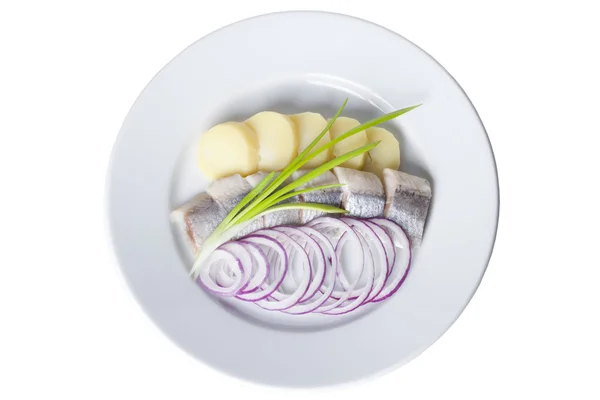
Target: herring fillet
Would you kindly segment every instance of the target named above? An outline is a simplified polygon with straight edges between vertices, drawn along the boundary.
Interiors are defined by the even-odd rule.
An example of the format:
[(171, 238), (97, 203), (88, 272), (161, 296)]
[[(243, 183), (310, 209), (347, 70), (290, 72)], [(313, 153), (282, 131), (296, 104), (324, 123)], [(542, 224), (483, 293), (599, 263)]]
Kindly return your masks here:
[(171, 220), (177, 230), (180, 237), (190, 245), (193, 254), (197, 254), (206, 239), (216, 228), (227, 215), (227, 211), (206, 192), (202, 192), (194, 197), (183, 205), (171, 212)]
[[(391, 169), (383, 169), (384, 184), (372, 173), (339, 167), (335, 167), (333, 172), (327, 171), (296, 189), (300, 190), (328, 184), (343, 183), (344, 187), (319, 190), (299, 195), (284, 201), (281, 203), (306, 202), (324, 204), (345, 208), (351, 216), (366, 218), (383, 216), (397, 223), (404, 228), (414, 247), (420, 244), (431, 197), (431, 188), (426, 180)], [(237, 174), (214, 181), (209, 186), (206, 191), (195, 196), (186, 203), (171, 212), (171, 220), (181, 237), (188, 243), (194, 254), (198, 253), (205, 240), (240, 201), (267, 176), (267, 172), (259, 172), (244, 178)], [(292, 225), (305, 224), (325, 213), (314, 210), (281, 210), (258, 218), (236, 235), (234, 239), (247, 235), (260, 229), (282, 225)], [(311, 170), (298, 170), (279, 187), (282, 187), (304, 175)]]
[[(171, 213), (171, 221), (175, 225), (180, 237), (190, 244), (194, 255), (198, 253), (207, 237), (212, 233), (228, 214), (243, 198), (253, 187), (243, 178), (238, 174), (216, 180), (210, 184), (206, 191), (197, 195)], [(237, 235), (249, 233), (249, 229), (256, 230), (262, 228), (253, 224)]]
[[(259, 172), (244, 178), (238, 174), (216, 180), (209, 185), (205, 192), (199, 194), (171, 212), (170, 217), (172, 223), (177, 231), (177, 235), (187, 243), (193, 254), (197, 255), (206, 239), (226, 217), (229, 213), (268, 173)], [(300, 219), (297, 210), (287, 210), (273, 213), (256, 219), (232, 238), (236, 239), (266, 227), (266, 223), (270, 227), (283, 224), (298, 223)]]
[(411, 242), (414, 247), (418, 247), (422, 242), (424, 227), (432, 195), (430, 183), (424, 179), (404, 173), (399, 171), (385, 168), (383, 171), (384, 182), (386, 195), (385, 217), (398, 224), (404, 229)]
[[(248, 176), (245, 178), (249, 185), (253, 188), (257, 186), (268, 174), (269, 173), (265, 172), (260, 171), (258, 172)], [(278, 174), (277, 172), (273, 178), (274, 180), (276, 176)]]
[[(302, 194), (298, 196), (301, 202), (324, 204), (339, 207), (341, 207), (342, 199), (342, 188), (328, 188), (330, 189), (318, 190)], [(313, 187), (332, 184), (337, 184), (338, 180), (334, 174), (330, 171), (326, 171), (298, 188), (295, 190), (301, 190)], [(300, 210), (300, 223), (305, 224), (318, 217), (328, 214), (324, 212), (315, 210)], [(300, 170), (293, 173), (291, 177), (295, 181), (312, 170)]]
[(209, 185), (206, 191), (216, 202), (223, 206), (227, 213), (231, 211), (252, 189), (252, 187), (247, 180), (238, 174), (237, 174), (216, 180)]
[[(207, 193), (223, 206), (227, 214), (242, 201), (242, 199), (268, 174), (260, 172), (247, 176), (245, 179), (238, 174), (234, 175), (214, 181), (207, 189)], [(235, 235), (233, 239), (239, 238), (264, 227), (260, 217), (252, 222), (246, 227)], [(222, 219), (226, 217), (225, 215)]]
[(333, 171), (339, 182), (346, 185), (342, 187), (342, 207), (347, 210), (349, 216), (364, 218), (370, 218), (384, 216), (385, 199), (385, 195), (383, 186), (379, 178), (373, 173), (340, 167), (335, 167)]
[[(240, 238), (265, 227), (264, 222), (262, 216), (256, 219), (236, 235), (234, 239)], [(256, 187), (269, 173), (263, 172), (257, 172), (257, 173), (250, 175), (245, 178), (246, 182), (250, 185), (250, 190)]]

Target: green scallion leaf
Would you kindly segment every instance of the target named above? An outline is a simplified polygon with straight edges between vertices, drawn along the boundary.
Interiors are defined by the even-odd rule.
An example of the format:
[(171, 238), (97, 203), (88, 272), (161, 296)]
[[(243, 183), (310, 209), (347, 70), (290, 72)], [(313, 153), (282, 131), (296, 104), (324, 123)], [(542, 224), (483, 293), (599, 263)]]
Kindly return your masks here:
[(261, 213), (268, 208), (272, 206), (288, 199), (299, 195), (308, 193), (319, 190), (324, 190), (332, 188), (342, 187), (345, 184), (331, 184), (325, 185), (317, 186), (297, 191), (291, 192), (279, 198), (266, 201), (262, 204), (254, 209), (246, 215), (240, 219), (240, 223), (248, 220), (253, 218), (257, 215)]
[(348, 211), (344, 209), (337, 207), (329, 205), (316, 203), (291, 203), (278, 205), (273, 206), (258, 215), (265, 215), (277, 211), (295, 209), (302, 209), (319, 211), (329, 213), (348, 213)]
[(228, 225), (229, 223), (238, 213), (241, 210), (265, 188), (273, 178), (273, 176), (277, 173), (273, 171), (263, 178), (256, 187), (251, 190), (231, 211), (221, 223), (219, 227)]

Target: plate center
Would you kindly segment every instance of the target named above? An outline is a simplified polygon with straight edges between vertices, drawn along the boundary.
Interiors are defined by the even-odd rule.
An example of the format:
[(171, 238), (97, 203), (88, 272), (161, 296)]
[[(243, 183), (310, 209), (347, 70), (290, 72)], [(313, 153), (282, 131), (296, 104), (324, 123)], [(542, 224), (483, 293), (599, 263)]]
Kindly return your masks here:
[[(200, 192), (204, 191), (210, 182), (199, 170), (197, 163), (196, 143), (202, 133), (212, 126), (227, 121), (243, 121), (259, 111), (273, 111), (285, 114), (294, 114), (308, 111), (320, 113), (326, 118), (332, 117), (347, 97), (348, 103), (342, 115), (365, 122), (404, 105), (393, 106), (372, 91), (358, 84), (341, 78), (319, 74), (307, 74), (298, 76), (279, 78), (243, 89), (238, 94), (230, 97), (205, 114), (199, 122), (197, 131), (190, 133), (190, 140), (182, 152), (173, 175), (170, 201), (171, 209), (178, 207)], [(213, 297), (224, 309), (250, 321), (276, 329), (308, 331), (326, 329), (345, 324), (362, 316), (380, 306), (380, 304), (368, 304), (347, 315), (332, 316), (319, 314), (289, 315), (284, 313), (264, 310), (254, 304), (238, 300)], [(400, 143), (402, 164), (401, 169), (409, 170), (416, 165), (423, 165), (418, 153), (411, 148), (406, 131), (399, 118), (382, 125), (394, 134)], [(188, 270), (193, 262), (185, 243), (178, 237), (178, 243), (185, 266)]]

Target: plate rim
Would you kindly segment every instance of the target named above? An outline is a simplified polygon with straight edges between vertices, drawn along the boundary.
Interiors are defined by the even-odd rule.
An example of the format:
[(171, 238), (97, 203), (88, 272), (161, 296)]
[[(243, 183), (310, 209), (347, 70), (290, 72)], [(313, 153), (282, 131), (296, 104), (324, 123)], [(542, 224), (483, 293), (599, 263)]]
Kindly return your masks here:
[[(280, 11), (257, 15), (242, 19), (223, 26), (205, 35), (184, 48), (159, 70), (147, 83), (132, 104), (123, 120), (111, 149), (104, 185), (104, 204), (105, 230), (115, 268), (125, 283), (130, 294), (155, 327), (178, 347), (198, 361), (205, 365), (240, 379), (259, 384), (286, 387), (308, 387), (337, 386), (349, 384), (359, 381), (370, 380), (394, 370), (411, 361), (433, 345), (442, 336), (450, 329), (470, 304), (484, 277), (492, 257), (497, 239), (501, 203), (500, 198), (500, 182), (496, 159), (489, 135), (481, 118), (476, 108), (463, 88), (441, 63), (420, 47), (400, 34), (384, 26), (356, 16), (336, 12), (313, 10), (294, 10), (290, 11)], [(486, 140), (491, 157), (495, 181), (496, 198), (495, 211), (495, 220), (487, 259), (483, 266), (479, 279), (469, 296), (466, 303), (447, 327), (431, 342), (413, 351), (412, 356), (401, 359), (385, 368), (357, 379), (353, 379), (320, 385), (293, 385), (285, 384), (279, 385), (275, 382), (266, 382), (250, 379), (231, 370), (227, 370), (211, 364), (198, 357), (172, 337), (150, 313), (136, 293), (130, 281), (126, 275), (117, 251), (117, 247), (114, 242), (113, 227), (110, 201), (111, 187), (116, 172), (113, 167), (116, 150), (124, 136), (124, 124), (141, 97), (148, 91), (157, 77), (184, 53), (208, 37), (230, 27), (252, 20), (295, 14), (329, 15), (334, 17), (355, 20), (371, 25), (384, 30), (413, 46), (426, 56), (446, 73), (468, 102), (478, 121)]]

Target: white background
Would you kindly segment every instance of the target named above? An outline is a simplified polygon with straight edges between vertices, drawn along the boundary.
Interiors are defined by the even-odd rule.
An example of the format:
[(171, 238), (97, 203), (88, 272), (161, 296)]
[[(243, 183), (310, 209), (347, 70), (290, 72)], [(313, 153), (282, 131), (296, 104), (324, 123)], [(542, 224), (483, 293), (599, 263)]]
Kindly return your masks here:
[[(311, 1), (217, 1), (204, 4), (200, 1), (55, 1), (3, 1), (0, 6), (0, 200), (0, 399), (198, 399), (281, 399), (381, 398), (428, 399), (465, 399), (600, 398), (600, 264), (598, 257), (600, 127), (600, 25), (593, 1)], [(392, 28), (430, 53), (458, 80), (475, 105), (490, 135), (500, 174), (501, 218), (495, 251), (482, 285), (463, 315), (437, 343), (410, 364), (387, 375), (343, 388), (309, 391), (284, 391), (233, 379), (199, 364), (167, 340), (141, 311), (117, 275), (106, 240), (103, 209), (104, 179), (110, 150), (121, 123), (140, 91), (156, 72), (187, 45), (219, 27), (250, 16), (285, 9), (323, 9), (355, 15)], [(344, 361), (352, 362), (352, 348)]]

